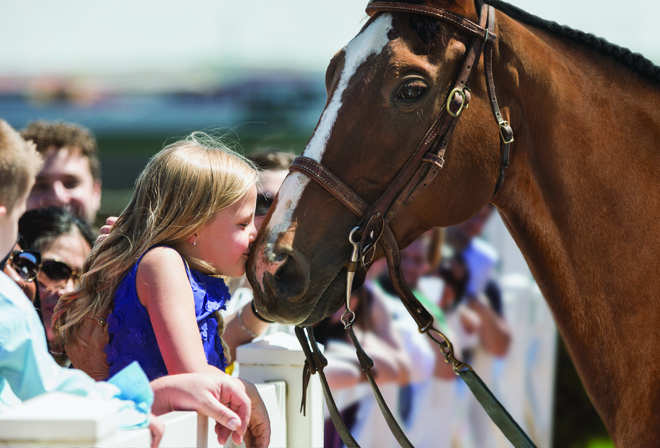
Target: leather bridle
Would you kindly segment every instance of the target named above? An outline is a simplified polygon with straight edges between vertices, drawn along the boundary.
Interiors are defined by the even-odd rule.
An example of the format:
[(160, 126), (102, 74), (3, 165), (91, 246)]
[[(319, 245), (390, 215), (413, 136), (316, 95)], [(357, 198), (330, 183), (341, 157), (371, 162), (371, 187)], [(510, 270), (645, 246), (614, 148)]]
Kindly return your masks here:
[[(348, 239), (354, 246), (353, 256), (345, 266), (350, 279), (347, 286), (349, 295), (353, 275), (360, 262), (366, 267), (375, 252), (377, 243), (381, 244), (387, 260), (394, 288), (418, 326), (419, 331), (426, 334), (441, 347), (447, 362), (452, 364), (455, 372), (463, 378), (493, 420), (516, 447), (534, 447), (533, 443), (506, 411), (469, 365), (462, 363), (454, 357), (452, 344), (443, 334), (433, 327), (433, 317), (411, 292), (405, 281), (401, 270), (399, 248), (390, 224), (400, 207), (411, 203), (433, 180), (444, 164), (445, 152), (457, 124), (471, 98), (469, 83), (473, 72), (483, 53), (487, 88), (492, 111), (499, 128), (501, 167), (494, 194), (502, 187), (509, 158), (510, 145), (513, 141), (513, 131), (508, 122), (502, 118), (495, 92), (492, 68), (492, 45), (496, 40), (494, 7), (483, 5), (479, 25), (451, 12), (435, 7), (393, 2), (371, 1), (365, 10), (371, 15), (382, 12), (401, 12), (425, 15), (445, 21), (473, 35), (473, 39), (453, 88), (449, 93), (442, 109), (404, 166), (382, 196), (371, 206), (339, 178), (319, 162), (303, 156), (296, 157), (289, 170), (305, 174), (323, 187), (361, 219), (359, 224)], [(304, 388), (311, 374), (319, 373), (327, 403), (335, 426), (346, 446), (358, 446), (341, 420), (323, 373), (323, 368), (327, 363), (317, 346), (310, 327), (304, 329), (297, 327), (296, 332), (307, 358), (304, 377)], [(373, 362), (362, 349), (349, 323), (344, 325), (356, 347), (358, 358), (391, 430), (402, 446), (412, 446), (387, 407), (370, 372)], [(352, 240), (356, 229), (361, 236), (359, 243)]]

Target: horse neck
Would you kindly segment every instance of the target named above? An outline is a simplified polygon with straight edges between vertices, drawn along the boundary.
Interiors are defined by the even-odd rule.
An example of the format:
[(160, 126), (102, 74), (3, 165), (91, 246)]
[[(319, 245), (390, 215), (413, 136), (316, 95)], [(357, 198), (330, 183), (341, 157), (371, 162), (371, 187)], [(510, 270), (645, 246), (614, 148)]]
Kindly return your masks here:
[(494, 199), (503, 219), (524, 255), (548, 303), (590, 395), (610, 431), (624, 424), (616, 419), (616, 403), (621, 404), (634, 376), (626, 359), (641, 360), (646, 353), (639, 341), (660, 339), (657, 323), (660, 313), (656, 298), (660, 285), (657, 268), (660, 264), (660, 226), (658, 222), (660, 175), (660, 89), (616, 63), (589, 50), (519, 24), (505, 17), (498, 17), (500, 41), (496, 50), (495, 79), (501, 103), (507, 104), (516, 139), (512, 151), (512, 160), (502, 192)]

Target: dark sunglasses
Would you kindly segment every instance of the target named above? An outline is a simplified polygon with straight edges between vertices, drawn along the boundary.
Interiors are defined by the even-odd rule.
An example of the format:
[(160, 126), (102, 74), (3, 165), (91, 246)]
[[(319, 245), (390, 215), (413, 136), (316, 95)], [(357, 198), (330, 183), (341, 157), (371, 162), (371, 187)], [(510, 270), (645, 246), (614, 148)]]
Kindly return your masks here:
[(255, 216), (265, 216), (268, 212), (273, 202), (275, 194), (268, 192), (264, 192), (259, 194), (258, 194), (255, 211)]
[(80, 276), (80, 272), (72, 268), (67, 264), (59, 260), (49, 259), (40, 264), (40, 271), (53, 281), (68, 281), (72, 278), (74, 282), (77, 282)]
[(12, 268), (16, 271), (23, 280), (30, 281), (34, 280), (39, 272), (41, 260), (41, 255), (39, 251), (25, 250), (13, 250), (10, 255), (8, 262)]

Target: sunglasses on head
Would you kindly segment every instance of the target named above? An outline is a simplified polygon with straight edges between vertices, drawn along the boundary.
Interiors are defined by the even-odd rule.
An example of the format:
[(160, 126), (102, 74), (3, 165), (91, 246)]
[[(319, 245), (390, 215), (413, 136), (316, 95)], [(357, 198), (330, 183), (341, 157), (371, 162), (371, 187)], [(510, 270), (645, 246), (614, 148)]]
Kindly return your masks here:
[(8, 262), (12, 268), (16, 271), (23, 280), (27, 281), (31, 281), (35, 279), (39, 271), (41, 262), (41, 255), (39, 251), (25, 250), (13, 250), (9, 257)]
[(258, 194), (255, 211), (255, 216), (265, 216), (268, 212), (273, 202), (275, 194), (268, 192), (264, 192), (259, 194)]

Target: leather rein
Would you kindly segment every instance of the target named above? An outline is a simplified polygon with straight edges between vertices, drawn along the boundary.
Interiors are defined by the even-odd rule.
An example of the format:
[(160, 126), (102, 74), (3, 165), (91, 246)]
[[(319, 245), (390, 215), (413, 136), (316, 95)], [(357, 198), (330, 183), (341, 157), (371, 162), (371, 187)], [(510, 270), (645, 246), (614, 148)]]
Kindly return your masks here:
[[(387, 260), (394, 288), (418, 326), (420, 333), (425, 333), (432, 341), (440, 346), (447, 362), (452, 364), (454, 370), (468, 385), (491, 418), (515, 447), (535, 447), (531, 441), (470, 366), (456, 359), (452, 343), (445, 335), (433, 327), (433, 317), (411, 292), (404, 279), (400, 263), (400, 251), (390, 223), (401, 206), (410, 204), (432, 181), (444, 164), (444, 155), (454, 130), (471, 97), (469, 86), (473, 68), (477, 66), (483, 53), (488, 92), (492, 111), (499, 128), (500, 138), (501, 167), (494, 194), (500, 191), (509, 162), (509, 150), (513, 137), (513, 132), (508, 122), (502, 118), (496, 98), (492, 70), (492, 45), (496, 39), (494, 32), (495, 16), (493, 6), (483, 5), (479, 24), (440, 8), (402, 3), (371, 1), (365, 10), (370, 16), (380, 12), (401, 12), (426, 15), (452, 24), (474, 36), (456, 81), (446, 100), (445, 104), (409, 159), (383, 195), (371, 206), (339, 178), (317, 161), (303, 156), (296, 157), (289, 169), (304, 174), (318, 183), (361, 219), (360, 224), (350, 233), (349, 240), (354, 249), (345, 267), (347, 272), (346, 309), (342, 322), (356, 348), (357, 356), (390, 429), (401, 446), (413, 447), (384, 401), (371, 372), (373, 362), (361, 347), (352, 327), (354, 312), (349, 308), (353, 276), (360, 264), (366, 267), (374, 256), (377, 242), (381, 244)], [(323, 370), (327, 363), (316, 343), (311, 327), (296, 327), (296, 333), (307, 359), (303, 375), (303, 412), (306, 400), (305, 393), (311, 374), (319, 373), (327, 406), (336, 429), (347, 447), (359, 447), (345, 425), (330, 392)], [(359, 235), (359, 242), (353, 239)]]

